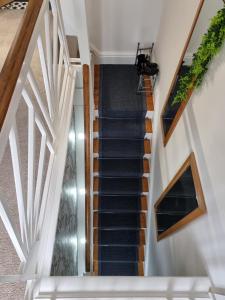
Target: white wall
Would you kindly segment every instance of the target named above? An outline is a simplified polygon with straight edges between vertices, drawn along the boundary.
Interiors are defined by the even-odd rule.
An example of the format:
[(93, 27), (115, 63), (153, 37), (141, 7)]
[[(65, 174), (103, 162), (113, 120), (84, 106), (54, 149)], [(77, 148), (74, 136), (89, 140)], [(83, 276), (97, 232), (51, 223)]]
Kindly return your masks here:
[(86, 0), (87, 16), (90, 41), (97, 55), (105, 62), (113, 62), (117, 63), (121, 60), (127, 62), (133, 63), (138, 41), (148, 45), (155, 41), (159, 26), (161, 13), (162, 4), (163, 0)]
[(90, 64), (90, 51), (88, 33), (87, 26), (86, 13), (85, 2), (82, 0), (60, 0), (60, 2), (65, 31), (65, 34), (71, 36), (76, 36), (78, 40), (79, 51), (82, 64)]
[(155, 152), (152, 159), (152, 172), (155, 178), (151, 183), (151, 204), (155, 202), (191, 152), (194, 151), (196, 158), (206, 202), (208, 213), (190, 224), (178, 232), (159, 242), (156, 242), (155, 225), (152, 211), (150, 218), (151, 227), (150, 234), (150, 247), (148, 255), (148, 273), (152, 275), (170, 275), (185, 276), (209, 274), (215, 285), (225, 287), (225, 166), (225, 136), (224, 131), (225, 99), (225, 46), (212, 63), (202, 87), (194, 93), (166, 147), (163, 146), (162, 133), (159, 117), (166, 99), (167, 94), (192, 23), (199, 1), (195, 0), (171, 0), (166, 2), (163, 13), (161, 25), (156, 47), (156, 55), (160, 68), (160, 77), (156, 87), (155, 98), (156, 107), (154, 125), (153, 151)]

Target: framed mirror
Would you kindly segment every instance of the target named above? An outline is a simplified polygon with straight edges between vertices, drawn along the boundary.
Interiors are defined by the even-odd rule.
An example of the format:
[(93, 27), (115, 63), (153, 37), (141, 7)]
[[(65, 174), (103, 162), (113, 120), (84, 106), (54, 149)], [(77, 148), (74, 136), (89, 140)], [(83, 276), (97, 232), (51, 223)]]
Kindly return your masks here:
[(169, 183), (167, 187), (162, 194), (154, 206), (155, 210), (156, 224), (156, 233), (158, 241), (164, 238), (169, 236), (173, 233), (179, 230), (197, 218), (206, 213), (206, 208), (204, 196), (199, 175), (195, 158), (194, 153), (191, 153), (190, 155), (179, 170), (174, 177)]
[(186, 97), (182, 102), (178, 103), (174, 103), (174, 101), (178, 91), (180, 78), (186, 74), (189, 70), (193, 60), (193, 54), (195, 54), (201, 43), (203, 35), (208, 32), (207, 31), (209, 27), (211, 19), (216, 15), (218, 11), (224, 7), (224, 0), (200, 0), (200, 1), (193, 23), (186, 43), (183, 51), (176, 71), (169, 90), (168, 96), (162, 111), (161, 118), (162, 130), (163, 132), (164, 146), (166, 145), (174, 130), (191, 96), (194, 89), (190, 89)]

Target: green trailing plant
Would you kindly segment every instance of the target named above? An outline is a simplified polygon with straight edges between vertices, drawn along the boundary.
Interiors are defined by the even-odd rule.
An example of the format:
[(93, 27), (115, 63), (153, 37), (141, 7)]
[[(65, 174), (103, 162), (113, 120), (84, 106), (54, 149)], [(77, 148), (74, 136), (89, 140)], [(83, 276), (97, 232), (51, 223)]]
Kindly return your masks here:
[(200, 86), (208, 69), (210, 63), (220, 50), (225, 40), (225, 7), (218, 11), (216, 15), (211, 19), (209, 28), (206, 34), (203, 35), (202, 41), (198, 49), (194, 55), (193, 53), (193, 57), (192, 64), (188, 72), (179, 79), (177, 92), (175, 96), (172, 104), (184, 102), (187, 98), (189, 92)]

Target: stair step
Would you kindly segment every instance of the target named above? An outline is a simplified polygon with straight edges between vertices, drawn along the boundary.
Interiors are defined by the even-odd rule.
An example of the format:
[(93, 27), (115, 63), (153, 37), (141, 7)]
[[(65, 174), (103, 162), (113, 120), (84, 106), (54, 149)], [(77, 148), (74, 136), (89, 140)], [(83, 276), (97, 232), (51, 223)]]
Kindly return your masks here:
[(94, 261), (94, 272), (100, 276), (143, 276), (144, 274), (143, 262), (108, 262)]
[(93, 146), (94, 153), (99, 154), (99, 157), (102, 158), (142, 158), (146, 154), (151, 154), (151, 146), (150, 141), (146, 139), (143, 141), (144, 140), (134, 139), (94, 139), (94, 148)]
[(144, 261), (144, 246), (99, 246), (95, 245), (94, 248), (94, 260), (107, 261), (136, 261), (136, 262), (140, 261)]
[[(109, 119), (105, 118), (99, 118), (94, 120), (94, 132), (98, 132), (100, 137), (103, 138), (131, 138), (135, 139), (140, 138), (144, 138), (146, 133), (151, 135), (152, 131), (152, 123), (151, 119), (121, 119), (113, 118)], [(123, 130), (120, 129), (123, 128)]]
[(148, 178), (144, 177), (139, 177), (135, 178), (133, 177), (129, 178), (107, 177), (94, 177), (94, 192), (98, 192), (102, 195), (139, 195), (142, 193), (148, 193), (149, 190), (148, 185)]
[(95, 228), (99, 227), (99, 228), (124, 229), (130, 228), (133, 229), (146, 228), (146, 213), (142, 212), (136, 212), (138, 213), (130, 212), (131, 213), (118, 212), (114, 213), (110, 212), (94, 212), (93, 228), (94, 227)]
[(98, 173), (102, 176), (119, 176), (123, 177), (142, 176), (144, 173), (147, 174), (150, 172), (149, 163), (148, 159), (101, 159), (95, 158), (94, 161), (94, 173)]
[(119, 230), (111, 229), (99, 229), (95, 228), (94, 231), (94, 244), (97, 245), (120, 245), (118, 246), (125, 245), (135, 245), (133, 246), (140, 245), (145, 245), (145, 230), (143, 229), (138, 229), (140, 230), (134, 229), (123, 229)]
[(101, 196), (95, 195), (94, 198), (94, 210), (109, 211), (119, 210), (122, 211), (143, 211), (147, 210), (147, 197), (143, 195), (141, 196), (106, 196)]

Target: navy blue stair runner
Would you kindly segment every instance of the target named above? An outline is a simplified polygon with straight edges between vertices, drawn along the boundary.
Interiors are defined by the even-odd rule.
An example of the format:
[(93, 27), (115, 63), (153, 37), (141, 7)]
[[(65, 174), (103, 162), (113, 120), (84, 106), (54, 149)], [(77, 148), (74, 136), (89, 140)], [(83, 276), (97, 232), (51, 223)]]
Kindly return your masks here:
[(97, 263), (98, 275), (125, 276), (133, 276), (140, 275), (140, 264), (143, 259), (140, 257), (139, 248), (144, 245), (144, 241), (140, 239), (140, 232), (144, 230), (141, 221), (140, 215), (142, 209), (141, 205), (143, 166), (144, 145), (145, 129), (146, 103), (145, 94), (137, 95), (136, 91), (138, 80), (135, 67), (131, 65), (100, 65), (99, 110), (99, 154), (98, 163), (99, 167), (98, 206), (97, 211), (93, 217), (97, 217), (97, 230), (98, 241), (97, 245), (98, 257)]

